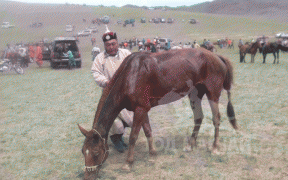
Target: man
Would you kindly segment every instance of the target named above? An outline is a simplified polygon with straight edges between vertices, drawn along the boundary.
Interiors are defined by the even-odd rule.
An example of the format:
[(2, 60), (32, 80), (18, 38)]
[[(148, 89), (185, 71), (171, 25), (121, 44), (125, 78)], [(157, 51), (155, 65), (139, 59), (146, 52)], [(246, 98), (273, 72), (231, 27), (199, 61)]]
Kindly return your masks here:
[[(110, 32), (106, 26), (107, 30), (102, 37), (104, 44), (105, 51), (100, 53), (96, 56), (91, 68), (92, 74), (97, 84), (102, 88), (106, 87), (116, 71), (120, 66), (123, 61), (127, 56), (132, 53), (128, 50), (119, 48), (117, 37), (116, 33)], [(122, 137), (125, 129), (125, 127), (132, 126), (133, 120), (133, 112), (127, 111), (129, 110), (123, 109), (118, 116), (119, 119), (115, 120), (110, 131), (111, 136), (110, 137), (117, 151), (123, 153), (127, 146), (124, 142)]]
[(36, 54), (35, 56), (37, 65), (40, 67), (42, 67), (43, 63), (42, 57), (43, 59), (42, 50), (43, 43), (37, 43), (36, 51), (35, 55)]
[(29, 51), (30, 63), (33, 63), (35, 59), (35, 52), (33, 44), (29, 44)]
[(193, 48), (200, 48), (200, 46), (195, 39), (193, 46)]
[(28, 67), (28, 60), (29, 62), (27, 55), (27, 49), (26, 48), (21, 46), (18, 50), (18, 54), (20, 55), (21, 61), (20, 60), (21, 67)]
[(239, 40), (238, 46), (240, 46), (244, 45), (244, 44), (241, 38)]
[(76, 68), (76, 63), (75, 59), (71, 50), (68, 50), (67, 54), (69, 59), (68, 63), (69, 63), (68, 67), (70, 68), (68, 69), (74, 68), (72, 67)]
[(100, 52), (101, 51), (99, 47), (96, 45), (96, 46), (92, 48), (92, 54), (91, 52), (92, 57), (92, 61), (94, 61), (95, 58)]

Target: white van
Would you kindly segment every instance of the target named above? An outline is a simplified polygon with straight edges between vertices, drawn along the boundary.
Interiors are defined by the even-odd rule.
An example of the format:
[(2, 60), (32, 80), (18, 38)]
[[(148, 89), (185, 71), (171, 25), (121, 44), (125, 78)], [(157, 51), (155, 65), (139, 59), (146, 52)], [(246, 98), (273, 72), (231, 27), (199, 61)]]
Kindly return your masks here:
[(72, 32), (73, 30), (73, 26), (71, 25), (66, 25), (66, 32)]

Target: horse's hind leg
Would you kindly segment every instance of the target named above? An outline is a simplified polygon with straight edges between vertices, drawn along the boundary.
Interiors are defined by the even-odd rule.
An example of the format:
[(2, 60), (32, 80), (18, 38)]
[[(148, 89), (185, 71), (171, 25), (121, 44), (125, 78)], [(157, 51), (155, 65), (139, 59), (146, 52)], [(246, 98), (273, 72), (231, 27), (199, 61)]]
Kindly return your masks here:
[(190, 139), (189, 138), (188, 144), (184, 149), (184, 151), (192, 151), (193, 147), (196, 147), (196, 142), (198, 135), (202, 122), (204, 116), (203, 113), (201, 104), (202, 100), (202, 98), (204, 95), (206, 90), (204, 87), (198, 86), (196, 89), (189, 94), (190, 104), (193, 111), (194, 117), (194, 127), (193, 132)]
[(154, 156), (156, 155), (156, 151), (153, 144), (152, 130), (150, 125), (148, 116), (147, 114), (147, 118), (144, 118), (143, 121), (145, 121), (142, 126), (146, 137), (148, 142), (149, 150), (149, 152), (150, 156)]
[[(214, 142), (213, 145), (212, 149), (212, 153), (217, 153), (217, 149), (219, 148), (219, 136), (220, 118), (219, 105), (219, 101), (220, 93), (218, 93), (214, 92), (213, 96), (211, 93), (207, 93), (207, 98), (208, 96), (209, 103), (211, 107), (212, 115), (213, 124), (215, 128)], [(221, 92), (220, 90), (219, 92)]]

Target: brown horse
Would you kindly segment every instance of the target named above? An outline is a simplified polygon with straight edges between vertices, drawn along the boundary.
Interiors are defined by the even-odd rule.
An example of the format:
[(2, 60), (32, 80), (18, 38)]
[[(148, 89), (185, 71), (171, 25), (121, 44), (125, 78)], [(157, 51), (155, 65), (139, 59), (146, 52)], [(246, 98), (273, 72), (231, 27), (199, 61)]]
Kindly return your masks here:
[(238, 48), (239, 46), (240, 58), (240, 62), (244, 62), (245, 64), (245, 57), (247, 53), (251, 54), (251, 63), (254, 63), (256, 53), (257, 53), (258, 48), (262, 47), (261, 46), (259, 42), (257, 40), (256, 42), (249, 44), (251, 43), (245, 43), (245, 45), (239, 45)]
[(238, 129), (231, 100), (230, 90), (233, 79), (233, 74), (231, 62), (227, 59), (202, 48), (192, 49), (187, 49), (166, 51), (159, 53), (143, 53), (139, 52), (129, 55), (123, 62), (107, 86), (104, 90), (98, 105), (92, 128), (92, 130), (86, 130), (78, 125), (81, 132), (86, 137), (84, 143), (82, 150), (85, 160), (85, 179), (92, 179), (96, 177), (101, 166), (108, 157), (108, 145), (107, 143), (109, 130), (121, 110), (125, 108), (134, 112), (133, 124), (129, 140), (129, 147), (127, 160), (123, 167), (124, 170), (131, 170), (131, 166), (133, 162), (135, 144), (142, 126), (149, 145), (149, 153), (151, 157), (157, 154), (153, 145), (153, 141), (151, 128), (148, 116), (148, 111), (153, 107), (175, 101), (188, 95), (194, 116), (195, 127), (187, 145), (186, 150), (191, 151), (196, 145), (196, 141), (203, 117), (201, 104), (202, 98), (206, 93), (212, 110), (213, 117), (212, 118), (215, 129), (215, 137), (213, 145), (212, 152), (216, 154), (219, 143), (219, 128), (220, 124), (219, 99), (222, 89), (227, 90), (228, 96), (227, 114), (234, 129)]
[(276, 61), (276, 53), (277, 55), (277, 65), (279, 62), (279, 50), (285, 51), (286, 52), (288, 51), (288, 47), (282, 46), (284, 45), (279, 44), (276, 42), (272, 43), (268, 42), (267, 44), (260, 48), (259, 47), (260, 53), (264, 54), (263, 55), (263, 63), (265, 63), (267, 54), (269, 53), (273, 53), (274, 58), (274, 62), (273, 62), (275, 65)]
[(213, 51), (217, 52), (217, 50), (213, 44), (214, 43), (210, 43), (206, 45), (202, 44), (199, 46), (206, 49), (212, 52), (215, 52)]

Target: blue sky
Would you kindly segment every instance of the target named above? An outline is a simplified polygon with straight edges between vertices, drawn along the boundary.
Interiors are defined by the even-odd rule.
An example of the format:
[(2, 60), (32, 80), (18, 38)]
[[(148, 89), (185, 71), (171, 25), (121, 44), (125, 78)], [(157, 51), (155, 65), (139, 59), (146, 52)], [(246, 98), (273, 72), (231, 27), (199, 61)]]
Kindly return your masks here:
[(150, 7), (155, 6), (165, 6), (175, 7), (184, 5), (189, 6), (196, 4), (201, 3), (208, 1), (213, 1), (211, 0), (163, 0), (12, 0), (14, 1), (30, 3), (38, 3), (57, 4), (66, 4), (64, 3), (74, 4), (99, 5), (110, 6), (114, 5), (118, 7), (120, 7), (127, 4), (131, 4), (139, 6), (146, 6)]

